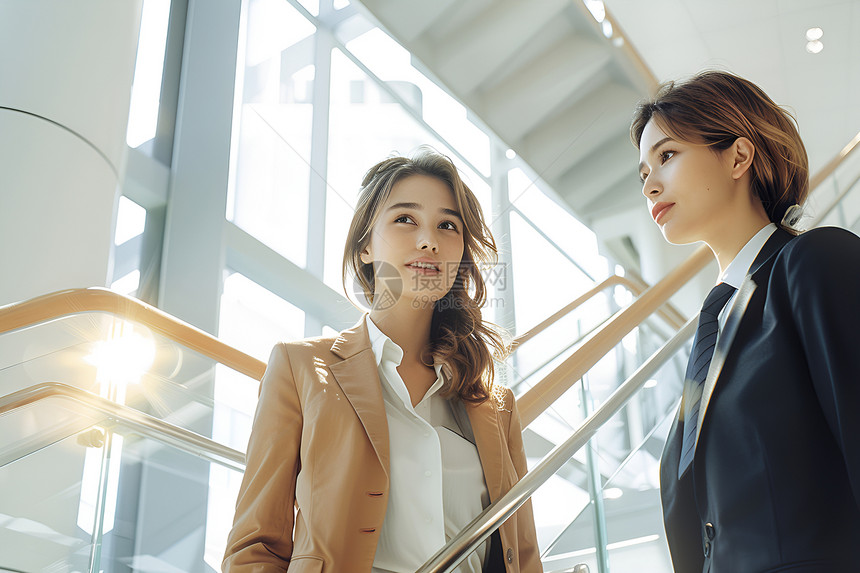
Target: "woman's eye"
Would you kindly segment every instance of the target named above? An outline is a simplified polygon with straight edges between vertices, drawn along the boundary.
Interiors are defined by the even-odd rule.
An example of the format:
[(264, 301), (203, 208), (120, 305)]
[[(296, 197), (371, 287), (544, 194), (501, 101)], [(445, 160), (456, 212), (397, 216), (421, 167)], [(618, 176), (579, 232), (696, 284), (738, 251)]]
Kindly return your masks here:
[(440, 228), (444, 228), (442, 229), (457, 231), (457, 227), (456, 224), (451, 221), (446, 221), (439, 224)]
[(412, 223), (413, 221), (411, 217), (407, 215), (401, 215), (394, 220), (395, 223)]
[(648, 177), (648, 173), (640, 173), (640, 182), (644, 184), (647, 177)]
[(673, 157), (676, 152), (674, 151), (669, 150), (665, 150), (660, 153), (661, 164), (665, 163), (667, 161), (672, 157)]

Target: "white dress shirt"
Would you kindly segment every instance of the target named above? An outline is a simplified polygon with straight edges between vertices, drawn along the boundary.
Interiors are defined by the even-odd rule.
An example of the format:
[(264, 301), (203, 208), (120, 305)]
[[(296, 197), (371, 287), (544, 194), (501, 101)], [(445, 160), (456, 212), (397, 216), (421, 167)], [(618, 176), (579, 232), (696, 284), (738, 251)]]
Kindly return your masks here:
[[(775, 223), (769, 223), (755, 234), (743, 247), (720, 276), (717, 283), (724, 282), (739, 290), (756, 257), (766, 242), (777, 229)], [(723, 308), (718, 317), (719, 321), (718, 326), (720, 334), (723, 330), (732, 304), (737, 294), (737, 289)]]
[[(435, 365), (437, 379), (417, 405), (413, 407), (409, 393), (397, 369), (403, 358), (403, 350), (380, 330), (368, 316), (366, 320), (372, 350), (377, 362), (389, 432), (390, 449), (389, 498), (372, 569), (372, 573), (412, 573), (484, 509), (490, 502), (476, 446), (461, 436), (459, 427), (447, 400), (438, 394), (444, 382), (441, 363)], [(488, 547), (486, 541), (455, 570), (460, 573), (480, 573)]]

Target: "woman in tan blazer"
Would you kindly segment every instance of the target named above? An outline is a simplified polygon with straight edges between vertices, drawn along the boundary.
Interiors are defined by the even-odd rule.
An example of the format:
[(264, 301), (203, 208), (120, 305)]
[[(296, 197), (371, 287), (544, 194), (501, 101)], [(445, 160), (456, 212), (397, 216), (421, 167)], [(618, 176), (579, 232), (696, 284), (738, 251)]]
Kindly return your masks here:
[[(276, 345), (263, 380), (247, 455), (247, 464), (223, 566), (224, 573), (279, 572), (387, 573), (414, 570), (490, 502), (507, 492), (527, 471), (519, 417), (511, 390), (494, 386), (491, 347), (500, 354), (505, 349), (499, 333), (480, 318), (486, 291), (478, 264), (493, 261), (497, 249), (476, 200), (448, 158), (424, 147), (412, 158), (395, 157), (377, 164), (366, 174), (344, 252), (344, 278), (352, 273), (371, 306), (371, 312), (337, 336)], [(514, 514), (458, 571), (540, 572), (541, 568), (530, 501)], [(440, 507), (442, 520), (418, 509)], [(408, 441), (421, 429), (425, 438)]]

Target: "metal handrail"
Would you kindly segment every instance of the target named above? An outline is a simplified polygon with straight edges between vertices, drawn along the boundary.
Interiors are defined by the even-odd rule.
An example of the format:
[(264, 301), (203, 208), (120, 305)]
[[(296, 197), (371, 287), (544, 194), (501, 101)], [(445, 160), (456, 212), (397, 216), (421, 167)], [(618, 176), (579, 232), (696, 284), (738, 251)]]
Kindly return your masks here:
[(61, 398), (71, 400), (97, 411), (145, 436), (156, 440), (211, 462), (242, 472), (245, 467), (245, 455), (241, 452), (186, 429), (178, 427), (165, 421), (134, 409), (117, 403), (82, 389), (59, 382), (46, 382), (17, 391), (0, 398), (0, 415), (19, 409), (50, 398)]
[(0, 307), (0, 335), (9, 332), (65, 316), (86, 312), (105, 312), (140, 324), (228, 367), (257, 380), (261, 380), (267, 364), (221, 341), (215, 337), (177, 318), (139, 300), (99, 287), (62, 290), (25, 301)]
[(542, 484), (559, 470), (579, 449), (583, 447), (610, 418), (619, 411), (652, 375), (682, 347), (694, 333), (697, 317), (693, 317), (664, 345), (651, 356), (623, 383), (609, 396), (602, 406), (598, 409), (564, 442), (555, 447), (537, 466), (530, 471), (506, 493), (490, 505), (423, 565), (416, 573), (449, 573), (484, 541), (525, 502)]

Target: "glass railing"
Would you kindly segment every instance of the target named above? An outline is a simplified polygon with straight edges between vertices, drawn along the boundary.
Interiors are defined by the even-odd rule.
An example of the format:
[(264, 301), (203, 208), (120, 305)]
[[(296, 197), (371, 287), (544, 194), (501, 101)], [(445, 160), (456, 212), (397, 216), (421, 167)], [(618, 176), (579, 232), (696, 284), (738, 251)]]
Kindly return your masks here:
[(0, 398), (0, 487), (3, 491), (0, 524), (0, 571), (53, 572), (58, 571), (159, 571), (208, 572), (218, 568), (232, 515), (232, 503), (228, 496), (214, 503), (210, 495), (214, 482), (230, 483), (235, 495), (243, 470), (243, 454), (189, 431), (67, 384), (47, 383)]
[(241, 477), (259, 383), (265, 364), (224, 344), (213, 337), (140, 302), (99, 288), (58, 293), (0, 309), (0, 488), (0, 571), (108, 571), (133, 570), (200, 572), (219, 569)]

